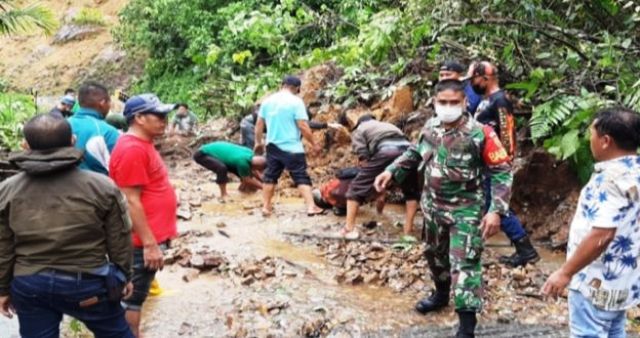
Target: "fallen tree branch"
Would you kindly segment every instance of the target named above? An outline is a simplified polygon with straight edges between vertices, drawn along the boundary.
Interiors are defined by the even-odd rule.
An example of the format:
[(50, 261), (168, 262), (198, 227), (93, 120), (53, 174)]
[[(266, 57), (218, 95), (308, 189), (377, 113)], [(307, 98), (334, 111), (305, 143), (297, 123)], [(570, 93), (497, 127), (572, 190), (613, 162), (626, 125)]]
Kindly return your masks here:
[(516, 295), (521, 296), (538, 299), (539, 300), (544, 300), (544, 296), (540, 294), (528, 292), (517, 292)]
[[(602, 42), (598, 39), (595, 41), (589, 40), (591, 37), (583, 33), (579, 33), (572, 30), (570, 35), (567, 31), (560, 27), (548, 24), (540, 26), (525, 22), (513, 19), (501, 18), (474, 18), (472, 19), (466, 19), (462, 21), (445, 22), (444, 27), (435, 34), (438, 35), (448, 28), (455, 27), (463, 27), (467, 25), (516, 25), (532, 29), (545, 36), (548, 38), (560, 43), (575, 51), (584, 61), (593, 61), (576, 46), (567, 40), (555, 36), (549, 33), (549, 31), (554, 31), (562, 34), (568, 37), (573, 37), (597, 43)], [(433, 19), (439, 20), (437, 17)]]
[[(560, 34), (566, 38), (571, 39), (577, 39), (594, 43), (604, 43), (605, 40), (575, 29), (568, 29), (547, 23), (535, 24), (514, 19), (508, 18), (491, 17), (473, 18), (460, 21), (445, 21), (444, 19), (435, 17), (434, 19), (443, 22), (442, 27), (431, 37), (434, 43), (442, 33), (446, 30), (453, 27), (463, 27), (467, 25), (516, 25), (533, 30), (548, 38), (564, 45), (577, 53), (582, 60), (589, 61), (594, 65), (597, 63), (583, 52), (578, 46), (563, 38), (553, 35), (552, 32)], [(618, 45), (612, 47), (619, 50), (623, 50), (627, 52), (632, 51), (633, 53), (640, 54), (640, 45), (633, 48), (628, 48)]]

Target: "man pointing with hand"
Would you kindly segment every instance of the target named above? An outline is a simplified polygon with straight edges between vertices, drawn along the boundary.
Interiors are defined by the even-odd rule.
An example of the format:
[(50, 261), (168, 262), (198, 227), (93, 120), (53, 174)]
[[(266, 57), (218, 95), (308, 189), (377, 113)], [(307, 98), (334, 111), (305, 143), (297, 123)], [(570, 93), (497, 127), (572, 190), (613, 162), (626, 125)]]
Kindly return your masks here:
[[(500, 230), (500, 215), (508, 211), (512, 179), (508, 155), (491, 127), (484, 126), (463, 114), (466, 103), (463, 84), (456, 80), (443, 80), (436, 87), (435, 110), (437, 116), (426, 122), (417, 145), (410, 148), (387, 168), (385, 172), (376, 177), (374, 184), (377, 191), (382, 191), (392, 179), (400, 184), (412, 170), (424, 171), (424, 185), (421, 203), (425, 221), (426, 255), (436, 288), (434, 294), (417, 303), (416, 310), (424, 314), (448, 306), (452, 285), (455, 307), (460, 323), (456, 337), (474, 337), (475, 327), (477, 323), (476, 314), (482, 310), (482, 273), (481, 257), (484, 241)], [(483, 175), (484, 170), (491, 176), (492, 200), (488, 212), (483, 215), (484, 208)]]

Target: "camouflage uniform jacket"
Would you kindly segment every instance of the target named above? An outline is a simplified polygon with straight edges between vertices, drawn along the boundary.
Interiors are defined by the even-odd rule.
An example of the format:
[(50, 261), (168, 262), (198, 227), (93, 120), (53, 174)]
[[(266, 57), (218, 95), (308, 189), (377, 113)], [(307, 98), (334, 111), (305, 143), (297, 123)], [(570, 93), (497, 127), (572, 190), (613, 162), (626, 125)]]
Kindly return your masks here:
[(493, 129), (465, 116), (457, 127), (447, 130), (437, 118), (428, 120), (421, 132), (418, 143), (410, 148), (385, 170), (392, 172), (395, 181), (402, 182), (410, 170), (424, 171), (425, 185), (420, 206), (425, 213), (436, 209), (445, 211), (467, 206), (484, 204), (484, 196), (482, 184), (483, 173), (487, 173), (491, 178), (492, 201), (488, 212), (507, 213), (511, 190), (512, 177), (509, 157)]

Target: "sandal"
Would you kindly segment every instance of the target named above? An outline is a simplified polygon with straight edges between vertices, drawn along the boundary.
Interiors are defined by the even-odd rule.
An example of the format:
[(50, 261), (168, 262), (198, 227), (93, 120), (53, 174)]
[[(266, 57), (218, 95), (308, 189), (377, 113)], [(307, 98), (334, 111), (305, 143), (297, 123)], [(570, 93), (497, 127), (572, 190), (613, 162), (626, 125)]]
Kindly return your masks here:
[(322, 210), (318, 212), (310, 213), (308, 211), (307, 215), (308, 217), (312, 217), (320, 215), (326, 215), (328, 213), (328, 209), (322, 209)]

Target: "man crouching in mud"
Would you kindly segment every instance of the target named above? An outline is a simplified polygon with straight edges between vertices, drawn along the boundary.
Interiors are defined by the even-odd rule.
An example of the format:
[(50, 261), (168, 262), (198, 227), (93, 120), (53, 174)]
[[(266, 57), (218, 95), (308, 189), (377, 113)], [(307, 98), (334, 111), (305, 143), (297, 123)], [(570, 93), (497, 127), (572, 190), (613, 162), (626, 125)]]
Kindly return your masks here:
[[(435, 117), (426, 122), (416, 146), (412, 146), (374, 180), (376, 189), (381, 192), (392, 180), (401, 183), (411, 170), (424, 170), (424, 185), (421, 200), (427, 245), (426, 255), (436, 288), (433, 294), (417, 303), (416, 310), (424, 314), (438, 310), (448, 305), (452, 286), (454, 290), (454, 305), (459, 318), (459, 325), (456, 337), (475, 337), (476, 315), (482, 309), (482, 271), (481, 256), (483, 249), (483, 241), (495, 234), (500, 228), (500, 215), (508, 211), (512, 179), (508, 156), (499, 139), (491, 127), (479, 123), (463, 114), (466, 103), (463, 84), (456, 80), (445, 80), (436, 85)], [(484, 215), (483, 171), (487, 172), (491, 179), (492, 200), (488, 212)]]

